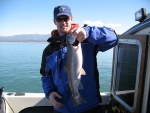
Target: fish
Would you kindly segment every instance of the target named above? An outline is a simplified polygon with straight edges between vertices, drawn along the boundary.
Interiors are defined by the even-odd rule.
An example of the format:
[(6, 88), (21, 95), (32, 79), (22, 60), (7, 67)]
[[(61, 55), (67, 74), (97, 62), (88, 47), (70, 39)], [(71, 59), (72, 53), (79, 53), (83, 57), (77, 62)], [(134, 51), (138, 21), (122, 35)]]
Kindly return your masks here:
[(78, 43), (78, 45), (73, 45), (74, 41), (75, 43), (75, 39), (74, 35), (70, 34), (71, 35), (67, 35), (66, 40), (67, 47), (66, 60), (65, 70), (66, 72), (67, 73), (69, 86), (71, 90), (72, 96), (73, 101), (74, 105), (78, 105), (84, 103), (86, 103), (86, 101), (80, 94), (78, 90), (79, 89), (83, 89), (83, 86), (81, 82), (81, 75), (86, 75), (86, 74), (83, 68), (82, 67), (83, 59), (82, 54), (81, 43)]

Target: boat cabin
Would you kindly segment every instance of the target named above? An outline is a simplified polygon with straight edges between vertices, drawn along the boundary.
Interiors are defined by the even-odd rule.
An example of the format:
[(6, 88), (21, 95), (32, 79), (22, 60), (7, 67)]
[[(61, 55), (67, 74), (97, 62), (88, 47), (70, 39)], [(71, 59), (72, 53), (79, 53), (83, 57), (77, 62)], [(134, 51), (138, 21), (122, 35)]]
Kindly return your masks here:
[(131, 28), (121, 35), (119, 37), (119, 41), (118, 45), (114, 48), (113, 67), (112, 80), (111, 91), (112, 103), (120, 112), (117, 113), (150, 113), (150, 61), (150, 13), (146, 15), (146, 10), (142, 7), (140, 10), (135, 13), (135, 20), (140, 22), (136, 25)]

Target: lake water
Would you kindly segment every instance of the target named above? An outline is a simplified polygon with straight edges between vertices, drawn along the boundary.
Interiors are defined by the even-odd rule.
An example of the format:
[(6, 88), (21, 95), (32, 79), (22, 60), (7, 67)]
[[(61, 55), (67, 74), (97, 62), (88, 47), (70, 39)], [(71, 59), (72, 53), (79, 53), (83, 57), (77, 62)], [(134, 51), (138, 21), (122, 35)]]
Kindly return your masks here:
[[(27, 43), (21, 42), (1, 42), (0, 45), (0, 87), (4, 87), (4, 91), (7, 92), (27, 92), (42, 93), (43, 91), (41, 84), (41, 76), (39, 72), (41, 63), (41, 59), (43, 50), (48, 44), (49, 43), (43, 43), (31, 42)], [(100, 76), (99, 81), (100, 79), (100, 91), (103, 92), (108, 92), (110, 91), (112, 64), (113, 49), (111, 49), (105, 52), (99, 52), (97, 56), (98, 66)]]

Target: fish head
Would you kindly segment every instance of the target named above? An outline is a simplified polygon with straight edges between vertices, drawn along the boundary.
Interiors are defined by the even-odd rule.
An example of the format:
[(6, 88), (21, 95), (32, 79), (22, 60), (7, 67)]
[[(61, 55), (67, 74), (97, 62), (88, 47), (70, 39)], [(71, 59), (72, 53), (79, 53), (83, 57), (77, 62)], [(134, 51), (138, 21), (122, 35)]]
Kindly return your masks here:
[(74, 35), (72, 34), (68, 34), (66, 37), (66, 39), (67, 43), (72, 44), (74, 43), (76, 39)]

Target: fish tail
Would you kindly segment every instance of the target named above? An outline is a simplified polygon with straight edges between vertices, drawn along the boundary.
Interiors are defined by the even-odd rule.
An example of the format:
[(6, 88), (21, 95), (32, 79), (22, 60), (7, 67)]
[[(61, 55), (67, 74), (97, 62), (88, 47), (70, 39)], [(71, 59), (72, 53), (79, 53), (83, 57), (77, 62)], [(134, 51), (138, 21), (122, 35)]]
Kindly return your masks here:
[(73, 102), (75, 106), (80, 104), (87, 103), (85, 99), (81, 96), (80, 97), (76, 99), (74, 98), (73, 97)]

